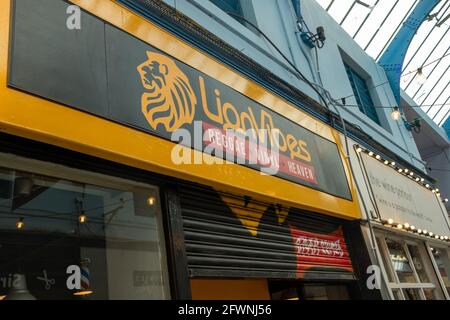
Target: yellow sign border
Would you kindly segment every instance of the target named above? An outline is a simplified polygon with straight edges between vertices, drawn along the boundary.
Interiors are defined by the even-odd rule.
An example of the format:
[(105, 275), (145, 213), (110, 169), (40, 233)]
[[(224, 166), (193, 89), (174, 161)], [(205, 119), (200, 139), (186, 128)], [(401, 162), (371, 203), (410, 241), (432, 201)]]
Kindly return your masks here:
[[(226, 191), (237, 192), (268, 201), (349, 219), (359, 219), (361, 215), (352, 179), (347, 162), (343, 161), (353, 200), (349, 201), (275, 177), (262, 176), (258, 171), (234, 164), (218, 165), (175, 165), (169, 160), (174, 143), (112, 122), (8, 87), (7, 82), (11, 5), (11, 1), (0, 1), (0, 131), (55, 145), (138, 168), (204, 184)], [(343, 151), (338, 132), (297, 109), (253, 82), (245, 78), (170, 34), (111, 0), (70, 0), (75, 4), (106, 21), (224, 83), (247, 96), (294, 121), (300, 125), (338, 144), (339, 150), (343, 158)]]

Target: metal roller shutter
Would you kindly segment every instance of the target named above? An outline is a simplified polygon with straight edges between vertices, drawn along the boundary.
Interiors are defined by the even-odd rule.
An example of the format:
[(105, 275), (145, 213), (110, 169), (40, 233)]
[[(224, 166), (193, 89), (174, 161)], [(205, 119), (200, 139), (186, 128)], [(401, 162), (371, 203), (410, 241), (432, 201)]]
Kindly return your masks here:
[(257, 202), (248, 197), (232, 195), (212, 190), (189, 186), (180, 189), (180, 193), (184, 233), (189, 270), (191, 277), (260, 277), (278, 279), (354, 279), (352, 266), (342, 229), (342, 221), (317, 214), (313, 214), (294, 209), (287, 209), (277, 205)]

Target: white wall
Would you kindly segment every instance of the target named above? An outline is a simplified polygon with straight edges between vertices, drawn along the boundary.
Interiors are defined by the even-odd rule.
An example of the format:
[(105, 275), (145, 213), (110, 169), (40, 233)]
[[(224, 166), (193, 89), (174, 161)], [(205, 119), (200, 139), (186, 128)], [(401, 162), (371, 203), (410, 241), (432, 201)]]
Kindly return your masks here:
[[(366, 76), (370, 87), (387, 81), (386, 76), (383, 69), (377, 65), (329, 15), (315, 0), (301, 0), (304, 19), (313, 32), (317, 26), (324, 26), (327, 39), (324, 47), (317, 52), (323, 85), (335, 99), (347, 96), (353, 93), (342, 62), (341, 52), (345, 52), (346, 62)], [(237, 49), (241, 51), (277, 75), (313, 98), (319, 100), (314, 91), (306, 84), (298, 79), (296, 74), (276, 51), (262, 36), (243, 25), (222, 11), (208, 0), (164, 0), (168, 3)], [(258, 26), (297, 67), (312, 81), (319, 82), (314, 52), (298, 39), (295, 13), (291, 0), (240, 0), (245, 2), (246, 11), (253, 6), (254, 14), (247, 17), (250, 21), (255, 22)], [(401, 123), (390, 120), (390, 109), (377, 109), (382, 128), (355, 107), (341, 107), (344, 118), (360, 127), (368, 134), (383, 145), (419, 168), (424, 168), (417, 148), (410, 132)], [(389, 85), (385, 84), (371, 90), (375, 105), (397, 105)], [(354, 98), (348, 98), (347, 104), (357, 105)]]

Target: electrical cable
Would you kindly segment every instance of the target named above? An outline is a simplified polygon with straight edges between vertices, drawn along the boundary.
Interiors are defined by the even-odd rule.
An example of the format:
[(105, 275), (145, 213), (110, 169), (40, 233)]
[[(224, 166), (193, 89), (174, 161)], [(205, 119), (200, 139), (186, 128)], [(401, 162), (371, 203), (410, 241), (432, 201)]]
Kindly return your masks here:
[(318, 95), (328, 109), (329, 109), (328, 103), (321, 93), (319, 91), (311, 81), (306, 78), (306, 77), (285, 55), (273, 42), (269, 37), (254, 24), (247, 19), (239, 15), (232, 12), (224, 11), (231, 16), (241, 20), (248, 24), (264, 37), (270, 44), (283, 58), (289, 65), (289, 66), (295, 70), (298, 75), (300, 75), (302, 81), (309, 85)]

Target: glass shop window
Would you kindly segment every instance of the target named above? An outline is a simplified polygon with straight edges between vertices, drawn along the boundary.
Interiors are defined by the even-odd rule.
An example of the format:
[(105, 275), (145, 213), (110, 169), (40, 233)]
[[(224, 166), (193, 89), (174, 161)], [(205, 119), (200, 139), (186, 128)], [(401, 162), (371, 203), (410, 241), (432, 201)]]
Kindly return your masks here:
[(388, 248), (393, 267), (397, 275), (400, 282), (407, 283), (413, 283), (417, 282), (414, 276), (414, 273), (412, 269), (403, 246), (401, 242), (397, 242), (393, 240), (387, 239), (386, 241)]
[[(377, 239), (378, 246), (382, 255), (384, 268), (389, 279), (389, 286), (395, 300), (437, 300), (445, 298), (436, 274), (424, 243), (379, 236)], [(446, 276), (448, 270), (444, 267), (443, 272)], [(442, 259), (439, 255), (437, 260)]]
[(0, 168), (0, 297), (4, 299), (103, 299), (158, 299), (169, 298), (162, 235), (158, 188), (146, 185), (97, 175), (89, 178), (92, 183), (84, 183), (81, 173), (64, 172), (64, 178), (57, 177), (63, 174), (59, 171), (53, 176)]
[(443, 281), (447, 291), (450, 296), (450, 262), (449, 251), (445, 249), (437, 248), (431, 248), (432, 253), (437, 267), (441, 277)]

